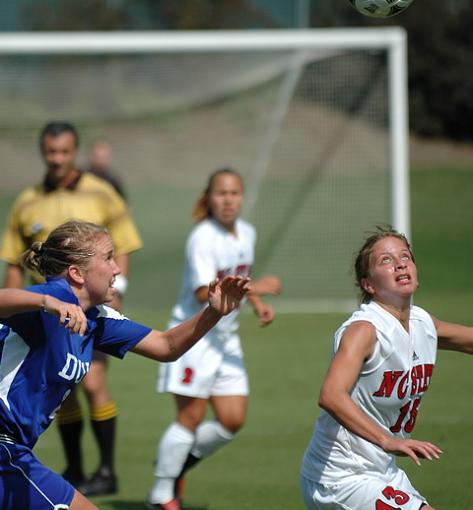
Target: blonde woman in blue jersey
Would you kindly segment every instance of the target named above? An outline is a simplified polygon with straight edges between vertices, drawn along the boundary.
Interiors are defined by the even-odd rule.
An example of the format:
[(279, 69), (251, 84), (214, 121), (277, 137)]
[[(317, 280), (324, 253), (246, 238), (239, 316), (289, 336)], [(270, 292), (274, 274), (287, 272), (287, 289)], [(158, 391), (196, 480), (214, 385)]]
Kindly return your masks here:
[[(175, 363), (159, 366), (158, 391), (171, 393), (175, 400), (177, 411), (176, 420), (170, 424), (159, 443), (155, 471), (155, 482), (151, 490), (146, 504), (147, 508), (161, 510), (180, 510), (181, 504), (183, 475), (191, 467), (230, 442), (243, 425), (246, 417), (249, 388), (238, 331), (238, 309), (229, 315), (211, 332), (202, 339), (202, 343)], [(253, 266), (256, 235), (254, 227), (239, 217), (243, 196), (243, 184), (240, 175), (230, 168), (223, 168), (213, 173), (194, 209), (194, 218), (198, 221), (187, 239), (183, 282), (177, 303), (173, 309), (170, 325), (176, 325), (201, 309), (208, 296), (207, 280), (224, 275), (249, 275)], [(279, 278), (272, 276), (266, 276), (252, 282), (252, 292), (247, 296), (262, 326), (270, 324), (274, 316), (274, 310), (260, 299), (259, 294), (278, 294), (280, 290)], [(214, 419), (204, 420), (209, 404), (215, 416)]]
[(404, 236), (391, 229), (381, 229), (366, 240), (355, 261), (356, 278), (362, 294), (362, 305), (335, 333), (333, 358), (321, 388), (319, 403), (322, 410), (302, 463), (301, 482), (303, 496), (308, 510), (434, 510), (425, 498), (413, 487), (405, 472), (396, 465), (395, 456), (408, 456), (419, 466), (421, 459), (438, 460), (442, 452), (438, 446), (428, 441), (411, 439), (410, 435), (415, 426), (422, 399), (430, 384), (438, 348), (473, 354), (473, 328), (441, 321), (419, 307), (412, 304), (412, 298), (418, 286), (417, 270), (410, 244)]
[[(42, 129), (39, 138), (39, 147), (46, 171), (42, 182), (27, 188), (16, 199), (10, 212), (3, 238), (0, 242), (0, 258), (6, 261), (4, 287), (23, 288), (25, 272), (19, 262), (22, 253), (31, 247), (33, 242), (44, 241), (54, 228), (72, 218), (99, 224), (107, 228), (114, 242), (115, 259), (122, 272), (114, 282), (118, 292), (110, 306), (120, 311), (127, 284), (126, 278), (130, 268), (131, 254), (142, 246), (142, 241), (126, 204), (109, 184), (90, 173), (80, 171), (76, 162), (79, 146), (79, 135), (75, 126), (67, 122), (55, 121), (47, 123)], [(85, 417), (76, 391), (72, 392), (61, 408), (55, 421), (61, 438), (65, 459), (64, 477), (86, 495), (112, 494), (118, 491), (118, 482), (114, 466), (115, 436), (118, 420), (118, 410), (107, 382), (107, 354), (97, 351), (94, 355), (90, 369), (81, 384), (88, 405), (91, 430), (98, 448), (98, 465), (91, 476), (86, 476), (83, 468), (82, 441)], [(37, 284), (43, 280), (35, 273), (31, 280)]]
[(208, 306), (189, 320), (166, 332), (160, 332), (134, 322), (104, 304), (113, 300), (115, 292), (114, 281), (120, 271), (114, 259), (113, 243), (105, 228), (85, 222), (70, 221), (53, 230), (44, 243), (36, 242), (24, 255), (24, 264), (30, 269), (37, 270), (47, 278), (46, 283), (33, 286), (26, 290), (16, 289), (0, 289), (0, 446), (0, 509), (5, 510), (96, 510), (96, 506), (79, 493), (70, 483), (43, 465), (33, 454), (32, 449), (41, 433), (48, 427), (63, 402), (89, 370), (94, 349), (122, 358), (129, 350), (159, 361), (174, 361), (216, 325), (220, 318), (235, 309), (249, 288), (249, 279), (239, 277), (228, 277), (210, 284)]

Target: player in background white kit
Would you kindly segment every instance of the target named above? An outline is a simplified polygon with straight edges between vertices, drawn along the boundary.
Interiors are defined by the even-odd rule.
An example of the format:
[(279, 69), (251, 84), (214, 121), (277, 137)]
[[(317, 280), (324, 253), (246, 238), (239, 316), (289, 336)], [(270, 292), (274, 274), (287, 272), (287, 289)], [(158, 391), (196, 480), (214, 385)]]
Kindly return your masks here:
[[(166, 430), (158, 446), (154, 485), (150, 492), (146, 506), (151, 509), (180, 510), (181, 485), (185, 471), (229, 442), (245, 422), (248, 393), (248, 383), (239, 336), (237, 317), (240, 310), (235, 310), (222, 321), (212, 334), (206, 335), (199, 348), (190, 350), (184, 358), (167, 366), (161, 363), (157, 391), (173, 393), (177, 408), (177, 418)], [(252, 226), (239, 218), (243, 194), (243, 186), (241, 176), (232, 169), (224, 168), (217, 171), (210, 176), (207, 186), (194, 208), (193, 215), (198, 223), (191, 232), (187, 240), (183, 283), (177, 303), (172, 312), (171, 324), (178, 324), (203, 306), (208, 296), (208, 281), (226, 275), (250, 275), (254, 260), (254, 248), (257, 234)], [(277, 277), (267, 276), (252, 282), (252, 291), (247, 297), (263, 327), (272, 322), (274, 315), (272, 308), (265, 304), (259, 296), (265, 294), (279, 294), (281, 285)], [(215, 420), (203, 421), (209, 402), (215, 415)]]
[(412, 305), (412, 297), (418, 285), (416, 266), (410, 245), (404, 236), (390, 229), (380, 230), (366, 239), (355, 261), (356, 280), (362, 294), (362, 305), (335, 333), (333, 358), (320, 392), (319, 405), (323, 409), (316, 423), (315, 430), (304, 456), (301, 473), (301, 487), (306, 506), (311, 510), (434, 510), (411, 484), (404, 471), (396, 466), (395, 455), (408, 456), (419, 466), (421, 459), (439, 459), (441, 452), (439, 447), (429, 442), (411, 439), (410, 434), (414, 428), (422, 398), (430, 383), (438, 348), (473, 354), (473, 328), (438, 320), (420, 307)]

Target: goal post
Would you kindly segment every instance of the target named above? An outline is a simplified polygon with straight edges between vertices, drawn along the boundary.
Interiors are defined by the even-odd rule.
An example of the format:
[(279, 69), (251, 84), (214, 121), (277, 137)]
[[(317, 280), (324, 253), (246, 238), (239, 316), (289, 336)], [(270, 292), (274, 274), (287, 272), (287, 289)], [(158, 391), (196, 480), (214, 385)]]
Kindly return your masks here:
[(134, 268), (129, 303), (141, 307), (151, 302), (165, 309), (174, 303), (180, 282), (185, 237), (192, 226), (190, 211), (210, 172), (219, 166), (233, 166), (242, 173), (245, 183), (244, 217), (256, 225), (258, 233), (255, 274), (278, 273), (284, 282), (284, 293), (274, 304), (285, 310), (349, 310), (356, 300), (350, 265), (365, 232), (387, 222), (410, 237), (408, 159), (406, 32), (398, 27), (375, 28), (226, 31), (0, 33), (0, 149), (2, 156), (1, 188), (13, 192), (42, 178), (36, 140), (40, 127), (49, 120), (68, 120), (78, 125), (82, 141), (81, 161), (85, 163), (87, 146), (94, 138), (107, 138), (114, 148), (116, 169), (130, 190), (130, 204), (145, 241), (145, 247), (134, 256)]

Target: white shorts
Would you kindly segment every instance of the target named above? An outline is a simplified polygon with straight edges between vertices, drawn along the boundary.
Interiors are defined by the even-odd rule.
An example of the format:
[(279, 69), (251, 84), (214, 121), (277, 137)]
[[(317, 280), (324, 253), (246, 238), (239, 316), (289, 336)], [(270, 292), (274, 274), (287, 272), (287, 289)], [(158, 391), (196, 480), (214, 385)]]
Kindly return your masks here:
[(377, 477), (367, 474), (350, 476), (337, 483), (324, 485), (301, 476), (301, 488), (305, 503), (308, 510), (419, 510), (423, 504), (427, 504), (426, 499), (413, 487), (404, 471), (398, 468), (390, 476), (386, 475)]
[(213, 335), (209, 335), (203, 338), (175, 362), (165, 363), (160, 363), (157, 385), (157, 391), (162, 393), (167, 392), (180, 395), (201, 398), (208, 398), (212, 396), (245, 396), (249, 394), (249, 386), (239, 336), (231, 333), (224, 341)]

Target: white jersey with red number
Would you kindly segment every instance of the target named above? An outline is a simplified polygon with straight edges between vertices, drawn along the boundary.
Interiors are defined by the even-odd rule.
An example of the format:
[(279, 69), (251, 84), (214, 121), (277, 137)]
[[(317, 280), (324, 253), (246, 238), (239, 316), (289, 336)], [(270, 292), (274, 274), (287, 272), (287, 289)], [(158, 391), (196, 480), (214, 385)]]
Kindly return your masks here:
[[(196, 300), (195, 292), (199, 287), (206, 286), (217, 277), (222, 278), (227, 275), (235, 275), (250, 276), (254, 258), (254, 250), (256, 239), (256, 232), (252, 225), (240, 219), (236, 220), (235, 229), (236, 235), (231, 233), (211, 217), (197, 224), (191, 232), (187, 241), (183, 281), (178, 300), (172, 312), (172, 323), (181, 322), (187, 319), (199, 311), (203, 305)], [(217, 333), (232, 333), (238, 329), (237, 317), (239, 308), (221, 319), (213, 331)]]
[[(428, 388), (436, 358), (437, 344), (437, 332), (431, 317), (426, 311), (416, 306), (411, 307), (408, 333), (396, 318), (373, 301), (362, 306), (335, 332), (334, 345), (334, 354), (337, 350), (344, 332), (349, 325), (358, 321), (368, 321), (375, 327), (377, 340), (373, 356), (363, 364), (359, 377), (351, 390), (351, 398), (367, 415), (389, 434), (399, 437), (408, 437), (414, 428), (422, 397)], [(302, 476), (321, 483), (334, 482), (348, 476), (360, 473), (383, 474), (389, 469), (396, 469), (394, 456), (387, 453), (377, 446), (348, 431), (326, 412), (322, 411), (316, 423), (314, 433), (304, 456), (302, 468)]]

